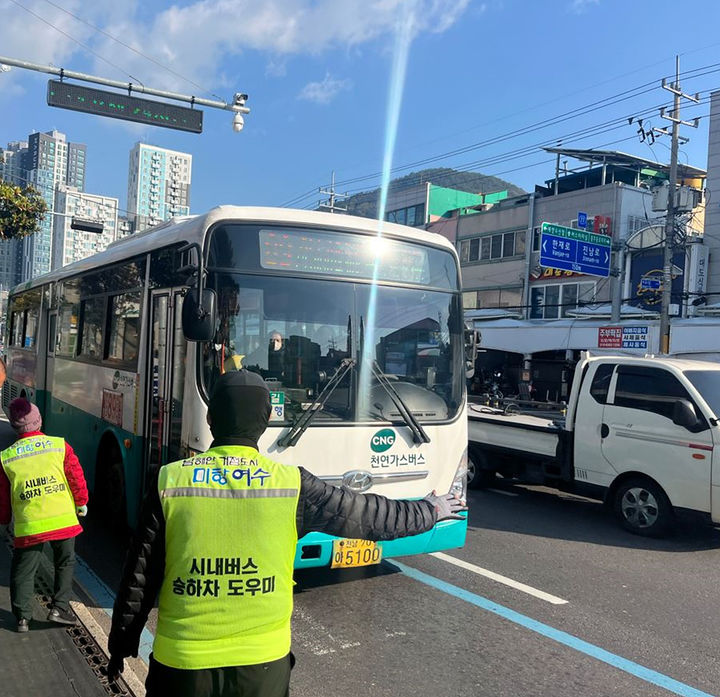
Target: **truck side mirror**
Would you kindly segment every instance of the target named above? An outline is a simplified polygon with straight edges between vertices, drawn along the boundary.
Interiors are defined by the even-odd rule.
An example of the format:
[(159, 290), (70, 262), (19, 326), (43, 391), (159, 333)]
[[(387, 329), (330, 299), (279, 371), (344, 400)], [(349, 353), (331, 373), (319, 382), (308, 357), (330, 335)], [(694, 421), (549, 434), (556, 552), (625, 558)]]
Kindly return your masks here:
[(684, 427), (689, 430), (693, 428), (697, 425), (699, 420), (694, 407), (690, 401), (686, 399), (679, 399), (674, 402), (672, 420), (674, 424)]
[(216, 325), (216, 292), (212, 289), (203, 289), (201, 293), (201, 302), (199, 306), (195, 289), (190, 289), (184, 297), (182, 311), (182, 323), (183, 333), (187, 341), (211, 341), (214, 337)]

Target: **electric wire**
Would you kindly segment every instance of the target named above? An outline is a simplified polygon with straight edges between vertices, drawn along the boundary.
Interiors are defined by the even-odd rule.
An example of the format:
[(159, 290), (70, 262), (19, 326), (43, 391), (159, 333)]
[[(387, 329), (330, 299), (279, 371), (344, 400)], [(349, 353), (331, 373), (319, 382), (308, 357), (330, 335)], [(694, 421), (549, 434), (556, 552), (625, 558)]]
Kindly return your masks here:
[(205, 87), (199, 84), (182, 74), (165, 65), (153, 57), (143, 53), (110, 33), (57, 4), (51, 0), (45, 0), (47, 3), (107, 37), (124, 47), (173, 75), (198, 88), (204, 93), (217, 98), (219, 100), (224, 102), (223, 98), (210, 91)]
[(124, 69), (106, 58), (90, 47), (77, 39), (65, 31), (61, 29), (32, 10), (26, 7), (16, 0), (8, 0), (12, 3), (24, 10), (56, 31), (62, 34), (81, 47), (112, 67), (118, 70), (125, 75), (128, 75), (132, 80), (138, 80)]
[[(399, 171), (453, 156), (457, 153), (465, 152), (499, 142), (528, 133), (578, 117), (595, 110), (611, 106), (636, 96), (640, 96), (658, 88), (657, 81), (652, 81), (638, 86), (584, 106), (569, 111), (552, 118), (541, 121), (496, 137), (437, 155), (393, 168), (393, 172)], [(720, 62), (681, 72), (681, 76), (689, 81), (713, 73), (720, 72)], [(344, 185), (378, 178), (379, 172), (338, 181), (336, 185)], [(290, 205), (305, 198), (316, 191), (315, 188), (302, 195), (291, 198), (285, 205)], [(653, 112), (655, 108), (643, 110), (635, 116), (642, 116)], [(562, 137), (557, 137), (552, 140), (562, 140)], [(656, 86), (646, 90), (651, 84)], [(623, 117), (616, 120), (622, 120), (628, 117)]]

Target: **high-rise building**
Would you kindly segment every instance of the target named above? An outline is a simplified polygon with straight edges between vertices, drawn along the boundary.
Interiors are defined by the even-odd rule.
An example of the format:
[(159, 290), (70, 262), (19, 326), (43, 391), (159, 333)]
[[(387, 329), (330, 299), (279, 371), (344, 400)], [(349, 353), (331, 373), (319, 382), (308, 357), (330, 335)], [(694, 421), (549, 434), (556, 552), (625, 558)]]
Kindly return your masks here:
[(134, 232), (134, 223), (129, 217), (125, 216), (118, 216), (118, 222), (116, 239), (120, 239), (124, 237), (128, 236)]
[[(109, 244), (117, 239), (118, 221), (118, 198), (80, 192), (77, 188), (59, 184), (56, 191), (53, 234), (52, 269), (56, 269), (105, 250)], [(98, 223), (102, 223), (103, 228), (101, 233), (76, 230), (71, 227), (73, 219)]]
[(60, 185), (71, 185), (79, 191), (84, 191), (86, 164), (86, 145), (68, 143), (65, 134), (57, 131), (51, 131), (44, 133), (34, 133), (29, 136), (26, 162), (28, 182), (36, 187), (47, 203), (48, 211), (37, 232), (22, 241), (22, 261), (19, 280), (24, 281), (50, 271), (53, 259), (52, 254), (56, 188)]
[(130, 153), (128, 180), (128, 214), (134, 219), (135, 231), (139, 231), (175, 216), (188, 215), (190, 210), (190, 193), (192, 158), (190, 154), (175, 151), (149, 145), (137, 143)]
[[(6, 149), (0, 148), (0, 180), (22, 187), (27, 185), (27, 171), (28, 143), (19, 141), (9, 142)], [(20, 282), (21, 258), (23, 244), (21, 240), (10, 239), (12, 240), (0, 240), (0, 292), (5, 292), (10, 288)]]

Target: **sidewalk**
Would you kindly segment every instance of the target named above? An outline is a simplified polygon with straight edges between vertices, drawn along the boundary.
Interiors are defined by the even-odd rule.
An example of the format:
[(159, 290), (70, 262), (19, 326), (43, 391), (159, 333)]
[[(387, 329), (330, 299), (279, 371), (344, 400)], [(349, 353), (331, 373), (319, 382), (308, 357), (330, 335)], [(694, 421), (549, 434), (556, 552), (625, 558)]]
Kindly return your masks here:
[(0, 537), (0, 674), (2, 678), (0, 693), (5, 697), (106, 697), (111, 693), (103, 686), (80, 649), (73, 640), (71, 630), (45, 620), (48, 610), (42, 606), (36, 596), (32, 623), (28, 633), (20, 634), (16, 633), (16, 622), (10, 608), (9, 580), (11, 552), (6, 546), (4, 537)]

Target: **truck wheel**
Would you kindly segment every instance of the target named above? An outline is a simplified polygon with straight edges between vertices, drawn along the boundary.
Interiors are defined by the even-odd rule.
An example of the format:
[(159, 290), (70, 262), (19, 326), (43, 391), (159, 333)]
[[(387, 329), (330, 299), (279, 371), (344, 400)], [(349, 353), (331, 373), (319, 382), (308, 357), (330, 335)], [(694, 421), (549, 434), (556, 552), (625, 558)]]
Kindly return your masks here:
[(491, 486), (496, 479), (496, 472), (487, 468), (487, 460), (482, 451), (475, 449), (470, 449), (468, 455), (468, 488), (475, 489)]
[(661, 537), (667, 534), (674, 517), (672, 505), (662, 488), (650, 479), (639, 477), (624, 481), (617, 489), (614, 496), (614, 509), (620, 523), (628, 531), (645, 537)]

